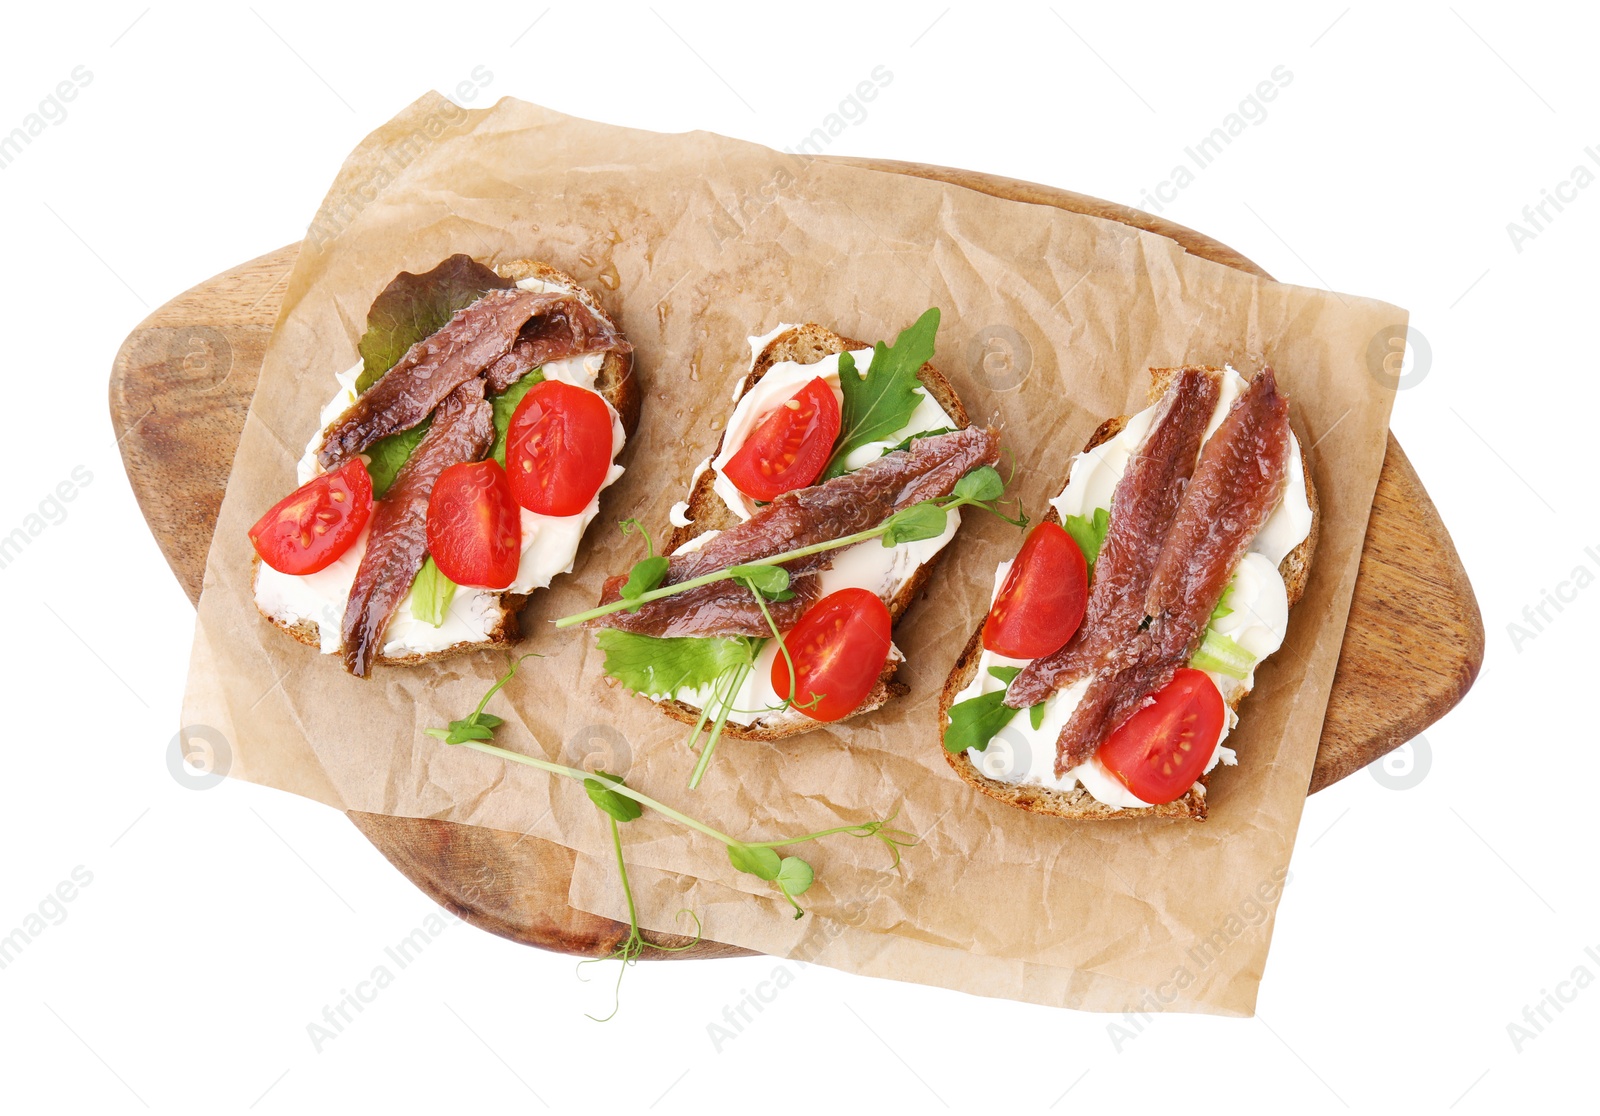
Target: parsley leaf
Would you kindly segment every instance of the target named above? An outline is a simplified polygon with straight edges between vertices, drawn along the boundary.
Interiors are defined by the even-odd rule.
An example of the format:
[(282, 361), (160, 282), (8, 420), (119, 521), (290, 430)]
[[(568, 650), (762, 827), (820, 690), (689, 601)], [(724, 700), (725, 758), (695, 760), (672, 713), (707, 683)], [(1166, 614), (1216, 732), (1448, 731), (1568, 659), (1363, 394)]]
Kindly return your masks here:
[[(944, 733), (944, 745), (948, 752), (957, 753), (972, 748), (983, 751), (993, 737), (1010, 723), (1017, 711), (1003, 704), (1007, 689), (1003, 688), (954, 704), (949, 711), (951, 722)], [(1020, 671), (1019, 667), (989, 667), (990, 674), (1008, 685)]]
[(636, 692), (653, 697), (669, 696), (684, 688), (697, 689), (712, 683), (732, 670), (753, 660), (751, 641), (741, 638), (655, 637), (613, 629), (603, 629), (597, 633), (598, 646), (605, 654), (605, 673)]
[(932, 308), (899, 335), (892, 347), (878, 341), (865, 378), (857, 371), (853, 356), (848, 352), (839, 354), (839, 380), (843, 398), (841, 410), (841, 431), (832, 457), (817, 484), (847, 472), (845, 460), (856, 449), (887, 437), (904, 427), (923, 398), (918, 371), (934, 354), (934, 340), (940, 317), (938, 308)]
[(1078, 545), (1084, 556), (1091, 573), (1109, 529), (1109, 510), (1102, 508), (1095, 508), (1089, 517), (1068, 514), (1064, 517), (1063, 526)]

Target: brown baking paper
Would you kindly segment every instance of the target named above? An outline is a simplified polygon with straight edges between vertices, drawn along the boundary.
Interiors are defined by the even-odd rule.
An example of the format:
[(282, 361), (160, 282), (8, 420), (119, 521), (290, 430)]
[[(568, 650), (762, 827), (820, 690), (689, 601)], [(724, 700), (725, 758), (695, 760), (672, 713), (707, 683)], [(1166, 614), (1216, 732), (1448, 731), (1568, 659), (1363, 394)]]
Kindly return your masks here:
[[(924, 180), (791, 156), (709, 134), (663, 135), (584, 122), (512, 99), (472, 113), (429, 94), (366, 139), (343, 167), (304, 244), (263, 367), (209, 555), (184, 720), (219, 730), (230, 744), (232, 774), (353, 810), (437, 818), (530, 834), (605, 858), (608, 834), (580, 786), (429, 738), (421, 730), (467, 714), (510, 656), (496, 651), (351, 679), (335, 659), (294, 643), (255, 613), (246, 527), (294, 485), (294, 466), (355, 347), (373, 296), (400, 270), (422, 271), (454, 251), (491, 261), (538, 257), (574, 274), (607, 302), (633, 343), (645, 390), (643, 419), (572, 574), (533, 598), (523, 617), (531, 659), (495, 702), (505, 746), (626, 774), (631, 784), (746, 839), (770, 839), (889, 815), (922, 838), (894, 874), (880, 844), (839, 836), (804, 848), (818, 875), (801, 923), (757, 881), (732, 871), (721, 846), (649, 815), (624, 829), (648, 924), (670, 929), (679, 907), (695, 907), (714, 939), (778, 953), (804, 952), (844, 969), (1088, 1009), (1173, 1008), (1240, 1014), (1252, 1009), (1338, 654), (1393, 397), (1369, 371), (1368, 346), (1406, 322), (1405, 312), (1377, 302), (1267, 282), (1187, 255), (1175, 242), (1125, 226)], [(769, 745), (725, 741), (701, 790), (689, 793), (682, 727), (604, 679), (591, 635), (553, 631), (548, 621), (593, 604), (603, 579), (642, 555), (613, 525), (634, 514), (659, 530), (714, 442), (749, 358), (746, 335), (812, 319), (858, 339), (890, 338), (932, 304), (944, 312), (936, 358), (976, 419), (998, 425), (1019, 466), (1015, 488), (1036, 516), (1064, 481), (1069, 461), (1101, 419), (1143, 406), (1147, 367), (1196, 362), (1277, 368), (1312, 454), (1323, 519), (1314, 572), (1282, 650), (1263, 666), (1234, 736), (1241, 766), (1215, 773), (1209, 822), (1073, 823), (1022, 813), (976, 794), (944, 764), (936, 705), (945, 674), (986, 607), (995, 563), (1013, 555), (1021, 536), (994, 518), (972, 513), (897, 635), (911, 696), (858, 721)], [(582, 866), (572, 888), (578, 905), (618, 914), (614, 883)]]

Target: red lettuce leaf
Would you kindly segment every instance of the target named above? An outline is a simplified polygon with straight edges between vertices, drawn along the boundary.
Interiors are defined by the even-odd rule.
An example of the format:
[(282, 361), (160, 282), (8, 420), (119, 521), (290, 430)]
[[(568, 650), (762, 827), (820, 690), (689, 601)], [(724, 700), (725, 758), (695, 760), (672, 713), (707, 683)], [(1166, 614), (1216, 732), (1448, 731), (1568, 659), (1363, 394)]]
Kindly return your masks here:
[(510, 288), (515, 284), (467, 255), (458, 252), (423, 274), (401, 272), (376, 298), (368, 314), (367, 329), (358, 345), (364, 368), (356, 382), (357, 392), (364, 392), (400, 360), (411, 346), (442, 328), (455, 313), (476, 301), (489, 290)]

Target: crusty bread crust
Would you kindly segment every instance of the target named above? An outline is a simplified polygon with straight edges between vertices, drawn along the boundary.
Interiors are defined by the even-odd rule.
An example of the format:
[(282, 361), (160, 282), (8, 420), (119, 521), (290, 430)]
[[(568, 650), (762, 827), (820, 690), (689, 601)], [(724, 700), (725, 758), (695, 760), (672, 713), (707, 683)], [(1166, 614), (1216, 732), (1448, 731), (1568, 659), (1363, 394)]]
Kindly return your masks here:
[[(943, 688), (939, 709), (940, 747), (948, 763), (960, 778), (986, 795), (1029, 812), (1078, 820), (1120, 820), (1136, 818), (1173, 818), (1204, 821), (1208, 811), (1205, 791), (1210, 775), (1200, 777), (1199, 786), (1173, 802), (1146, 808), (1119, 808), (1099, 801), (1080, 785), (1068, 791), (1002, 782), (980, 773), (967, 752), (952, 753), (943, 748), (943, 736), (952, 703), (977, 673), (981, 652), (981, 621), (970, 637)], [(1304, 594), (1319, 532), (1320, 509), (1312, 477), (1312, 459), (1298, 419), (1291, 413), (1291, 425), (1300, 444), (1308, 504), (1312, 511), (1312, 524), (1306, 537), (1279, 565), (1291, 610)], [(1122, 416), (1104, 421), (1085, 444), (1085, 453), (1119, 434), (1132, 416)], [(1150, 369), (1149, 402), (1153, 404), (1163, 395), (1177, 369)], [(1250, 691), (1241, 689), (1228, 704), (1235, 713)], [(1053, 507), (1045, 518), (1049, 522), (1061, 522)], [(1208, 371), (1221, 371), (1207, 365)]]
[[(374, 662), (392, 665), (411, 665), (453, 657), (464, 653), (511, 646), (521, 639), (520, 612), (528, 600), (528, 594), (506, 592), (499, 594), (498, 619), (487, 640), (461, 642), (434, 652), (393, 656), (377, 653)], [(594, 386), (617, 413), (627, 441), (631, 442), (639, 424), (642, 393), (634, 370), (633, 353), (607, 352)], [(579, 300), (600, 318), (615, 324), (594, 294), (572, 277), (546, 263), (529, 259), (518, 259), (497, 265), (494, 269), (501, 277), (519, 282), (531, 277), (573, 289)], [(258, 613), (298, 642), (321, 650), (319, 625), (304, 619), (291, 623), (267, 614), (258, 607)], [(252, 595), (260, 566), (260, 557), (252, 554)]]
[[(774, 364), (788, 362), (809, 366), (836, 353), (873, 348), (870, 344), (841, 336), (815, 323), (793, 327), (774, 337), (754, 360), (734, 402), (749, 392)], [(675, 527), (663, 549), (668, 554), (709, 530), (726, 530), (740, 522), (714, 491), (714, 473), (708, 468), (696, 478), (688, 498), (687, 526)], [(819, 723), (795, 712), (774, 723), (752, 726), (726, 724), (723, 736), (746, 740), (775, 740), (813, 730)], [(949, 381), (928, 363), (917, 374), (928, 394), (937, 401), (959, 429), (969, 426), (969, 416)], [(877, 709), (893, 697), (909, 692), (908, 687), (894, 679), (900, 662), (892, 658), (886, 663), (877, 683), (862, 704), (843, 721)], [(914, 599), (920, 595), (943, 551), (918, 569), (888, 606), (892, 621), (897, 622)], [(656, 703), (668, 716), (691, 725), (699, 722), (700, 710), (679, 700), (664, 700)], [(713, 460), (722, 452), (722, 435), (707, 460)]]

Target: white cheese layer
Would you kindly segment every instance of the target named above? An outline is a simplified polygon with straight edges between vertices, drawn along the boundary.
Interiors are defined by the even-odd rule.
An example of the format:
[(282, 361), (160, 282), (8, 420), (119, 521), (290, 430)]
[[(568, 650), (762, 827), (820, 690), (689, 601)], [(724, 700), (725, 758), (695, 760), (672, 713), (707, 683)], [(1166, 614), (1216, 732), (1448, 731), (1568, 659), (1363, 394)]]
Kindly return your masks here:
[[(626, 442), (620, 418), (607, 402), (612, 421), (612, 464), (597, 494), (579, 514), (551, 517), (520, 508), (522, 548), (516, 580), (502, 590), (457, 586), (443, 624), (436, 627), (412, 613), (410, 597), (399, 606), (386, 629), (381, 654), (390, 658), (441, 651), (463, 643), (487, 642), (504, 617), (499, 596), (506, 591), (523, 595), (548, 586), (556, 575), (571, 571), (584, 532), (598, 512), (600, 494), (625, 472), (615, 462)], [(285, 575), (260, 562), (254, 591), (259, 609), (275, 619), (292, 625), (304, 620), (317, 623), (322, 653), (333, 654), (342, 648), (341, 625), (349, 594), (367, 544), (366, 533), (332, 565), (312, 575)], [(340, 390), (321, 413), (318, 427), (296, 469), (302, 485), (323, 471), (317, 459), (323, 431), (357, 401), (355, 384), (363, 366), (359, 363), (336, 377)], [(597, 353), (546, 363), (540, 367), (544, 378), (592, 391), (606, 355)], [(520, 288), (542, 291), (568, 289), (532, 277), (517, 283)]]
[[(710, 464), (715, 473), (714, 491), (739, 519), (750, 519), (757, 507), (724, 475), (725, 468), (753, 432), (769, 414), (815, 378), (823, 378), (842, 406), (843, 394), (839, 384), (839, 354), (833, 354), (813, 364), (782, 362), (772, 365), (750, 390), (739, 397), (730, 417), (720, 451)], [(922, 386), (917, 388), (921, 400), (906, 424), (886, 439), (860, 446), (845, 458), (848, 469), (855, 470), (877, 459), (886, 450), (914, 434), (955, 426), (953, 420)], [(781, 325), (772, 334), (750, 338), (753, 362), (772, 339), (791, 326)], [(859, 375), (865, 376), (870, 368), (873, 349), (852, 352)]]
[[(809, 366), (787, 361), (772, 365), (747, 394), (735, 389), (736, 405), (716, 458), (697, 467), (690, 489), (707, 468), (714, 470), (714, 491), (739, 519), (749, 519), (757, 508), (724, 476), (723, 469), (768, 414), (816, 377), (825, 379), (842, 405), (837, 353)], [(866, 588), (887, 602), (896, 597), (918, 571), (952, 540), (961, 522), (959, 511), (948, 511), (945, 533), (935, 538), (885, 547), (876, 539), (837, 552), (831, 568), (821, 573), (821, 593), (825, 596), (846, 588)], [(770, 680), (779, 652), (776, 640), (768, 640), (737, 694), (728, 721), (743, 726), (781, 724), (808, 720), (803, 713), (785, 708)], [(852, 471), (878, 459), (883, 452), (913, 434), (955, 426), (952, 419), (924, 388), (917, 388), (922, 398), (906, 425), (885, 439), (860, 447), (845, 459)], [(752, 371), (756, 359), (773, 339), (794, 326), (782, 323), (765, 335), (750, 338)], [(700, 689), (684, 689), (671, 696), (699, 709), (712, 699), (711, 686)], [(859, 374), (865, 375), (870, 366), (873, 349), (853, 352)], [(670, 518), (675, 526), (688, 526), (686, 502), (673, 507)], [(705, 532), (680, 548), (680, 552), (704, 545), (716, 532)], [(904, 661), (901, 652), (891, 643), (890, 661)]]
[[(1277, 565), (1308, 536), (1312, 521), (1299, 445), (1292, 434), (1286, 492), (1235, 571), (1225, 603), (1232, 611), (1211, 625), (1257, 658), (1256, 665), (1280, 647), (1287, 632), (1288, 599)], [(1095, 799), (1114, 807), (1135, 808), (1152, 805), (1137, 798), (1095, 758), (1057, 778), (1054, 772), (1057, 740), (1088, 685), (1083, 679), (1046, 700), (1040, 728), (1033, 728), (1028, 710), (1023, 710), (981, 751), (969, 748), (968, 755), (981, 773), (998, 781), (1068, 791), (1081, 784)], [(1113, 491), (1149, 428), (1155, 412), (1154, 406), (1135, 414), (1117, 436), (1073, 459), (1066, 486), (1050, 504), (1061, 515), (1091, 516), (1096, 508), (1110, 509)], [(988, 671), (991, 666), (1026, 666), (1029, 660), (1011, 660), (984, 649), (975, 676), (951, 704), (1007, 687)], [(1209, 440), (1247, 382), (1231, 367), (1225, 370), (1219, 399), (1206, 431)], [(1243, 681), (1212, 671), (1206, 672), (1227, 702), (1254, 685), (1254, 668)], [(1222, 732), (1205, 769), (1208, 773), (1217, 763), (1234, 764), (1235, 755), (1223, 742), (1238, 721), (1230, 707)], [(991, 602), (999, 593), (1012, 562), (1004, 562), (997, 570)]]

